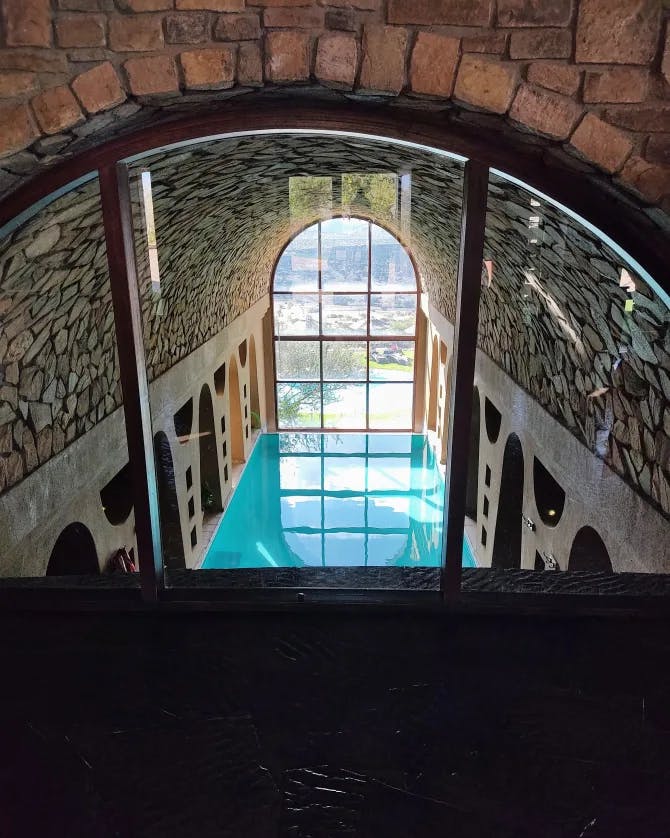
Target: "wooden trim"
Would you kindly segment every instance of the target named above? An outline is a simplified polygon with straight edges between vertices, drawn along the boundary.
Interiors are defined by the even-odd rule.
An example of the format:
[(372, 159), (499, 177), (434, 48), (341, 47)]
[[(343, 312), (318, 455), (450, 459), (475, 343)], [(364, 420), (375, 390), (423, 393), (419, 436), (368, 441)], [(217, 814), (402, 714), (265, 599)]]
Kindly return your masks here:
[(163, 582), (163, 564), (160, 533), (158, 502), (146, 364), (144, 352), (142, 322), (135, 263), (132, 210), (127, 168), (124, 164), (105, 166), (99, 171), (101, 200), (114, 315), (129, 457), (132, 479), (135, 523), (142, 593), (145, 600), (155, 602)]
[(538, 151), (501, 133), (445, 122), (443, 117), (397, 106), (393, 108), (365, 103), (334, 104), (321, 102), (305, 103), (304, 99), (257, 102), (250, 93), (242, 102), (225, 102), (225, 108), (200, 113), (177, 119), (167, 117), (81, 153), (41, 173), (0, 202), (0, 227), (48, 195), (97, 169), (162, 146), (235, 132), (274, 130), (323, 130), (366, 134), (382, 138), (397, 139), (455, 153), (500, 169), (559, 201), (605, 232), (645, 268), (664, 289), (670, 292), (670, 280), (666, 265), (670, 263), (670, 237), (642, 215), (640, 209), (623, 204), (613, 209), (612, 191), (604, 175), (589, 176), (550, 165)]
[(481, 163), (470, 161), (465, 166), (463, 204), (457, 290), (455, 325), (449, 398), (449, 424), (447, 445), (446, 488), (444, 519), (442, 592), (446, 599), (457, 598), (460, 591), (469, 451), (469, 445), (475, 365), (488, 190), (489, 168)]

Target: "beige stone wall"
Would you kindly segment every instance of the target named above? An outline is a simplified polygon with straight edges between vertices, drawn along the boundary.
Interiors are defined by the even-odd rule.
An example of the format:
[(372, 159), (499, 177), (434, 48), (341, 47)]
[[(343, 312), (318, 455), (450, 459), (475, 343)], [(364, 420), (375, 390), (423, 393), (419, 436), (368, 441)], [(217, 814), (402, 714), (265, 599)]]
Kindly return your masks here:
[(8, 192), (34, 172), (129, 125), (174, 110), (202, 106), (256, 89), (311, 85), (354, 92), (363, 98), (398, 97), (430, 107), (455, 106), (455, 118), (491, 114), (546, 138), (552, 147), (591, 162), (619, 185), (666, 209), (670, 191), (668, 82), (670, 58), (666, 35), (667, 8), (659, 0), (552, 0), (540, 3), (517, 0), (153, 0), (3, 0), (0, 56), (0, 191)]

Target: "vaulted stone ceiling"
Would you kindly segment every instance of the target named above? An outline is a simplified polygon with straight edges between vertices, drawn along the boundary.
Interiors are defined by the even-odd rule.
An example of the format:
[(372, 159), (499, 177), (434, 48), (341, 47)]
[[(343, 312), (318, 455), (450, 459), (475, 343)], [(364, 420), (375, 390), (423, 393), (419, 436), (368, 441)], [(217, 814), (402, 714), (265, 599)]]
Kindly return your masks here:
[[(293, 234), (315, 218), (342, 212), (338, 194), (343, 173), (379, 173), (410, 174), (412, 205), (389, 213), (362, 198), (354, 200), (350, 213), (369, 217), (390, 229), (411, 249), (424, 288), (446, 316), (453, 318), (461, 211), (463, 163), (444, 156), (402, 146), (359, 139), (294, 134), (219, 140), (169, 152), (134, 164), (136, 237), (144, 295), (146, 334), (151, 336), (147, 359), (151, 375), (157, 375), (219, 331), (269, 290), (274, 262)], [(140, 199), (139, 173), (146, 168), (151, 172), (155, 222), (161, 277), (161, 300), (152, 294)], [(289, 180), (305, 175), (333, 178), (333, 206), (324, 213), (303, 208), (297, 217), (289, 199)]]

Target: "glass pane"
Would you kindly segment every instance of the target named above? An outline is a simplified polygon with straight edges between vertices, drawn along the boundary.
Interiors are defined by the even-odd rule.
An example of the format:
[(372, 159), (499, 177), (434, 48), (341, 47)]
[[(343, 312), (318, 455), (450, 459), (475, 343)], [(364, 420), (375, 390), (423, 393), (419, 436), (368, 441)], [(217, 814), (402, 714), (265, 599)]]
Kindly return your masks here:
[(323, 380), (365, 380), (367, 376), (367, 346), (366, 342), (338, 341), (332, 342), (324, 341), (323, 346)]
[(366, 384), (345, 384), (323, 383), (323, 426), (327, 428), (337, 428), (358, 429), (366, 427)]
[(605, 577), (614, 573), (666, 573), (670, 556), (669, 430), (668, 417), (670, 358), (666, 350), (670, 310), (667, 297), (648, 275), (642, 276), (623, 253), (612, 248), (593, 231), (544, 197), (493, 174), (489, 182), (487, 223), (468, 474), (466, 536), (473, 559), (478, 567), (490, 569), (489, 582), (495, 590), (498, 571), (516, 570), (581, 576), (534, 577), (535, 593), (546, 583), (559, 591), (564, 577), (570, 591), (629, 592), (630, 576), (613, 585)]
[(281, 491), (312, 490), (319, 490), (321, 486), (321, 458), (317, 456), (292, 456), (282, 455), (279, 459), (279, 482)]
[(288, 336), (317, 335), (319, 331), (319, 297), (315, 295), (293, 294), (275, 294), (274, 299), (274, 327), (276, 336)]
[(316, 176), (298, 176), (289, 178), (289, 209), (291, 221), (305, 221), (316, 218), (323, 217), (332, 210), (332, 178)]
[(322, 286), (323, 290), (366, 291), (368, 287), (368, 222), (357, 219), (337, 218), (321, 223), (321, 252)]
[(370, 342), (370, 380), (378, 380), (414, 381), (414, 360), (415, 346), (414, 342), (392, 341), (394, 342)]
[(321, 427), (321, 385), (316, 383), (283, 383), (277, 385), (277, 419), (279, 428), (304, 427)]
[(416, 320), (416, 309), (417, 299), (415, 295), (405, 294), (372, 294), (370, 298), (371, 313), (370, 318), (370, 334), (375, 335), (390, 335), (399, 336), (404, 335), (413, 336), (415, 332)]
[(276, 373), (278, 381), (295, 380), (320, 380), (320, 345), (318, 341), (284, 341), (280, 340), (275, 341), (276, 365)]
[(98, 178), (93, 178), (36, 210), (26, 221), (0, 232), (0, 577), (68, 577), (78, 585), (137, 585), (138, 575), (125, 573), (137, 564), (132, 491), (109, 277)]
[(416, 280), (412, 263), (405, 249), (391, 233), (373, 224), (371, 230), (371, 286), (373, 290), (383, 291), (410, 290), (416, 290)]
[(282, 254), (275, 269), (274, 280), (274, 290), (279, 292), (312, 291), (318, 291), (318, 226), (312, 226), (298, 235), (287, 247)]
[(369, 385), (369, 423), (371, 429), (410, 429), (412, 424), (412, 407), (413, 385), (401, 383), (377, 383)]
[(343, 174), (341, 179), (342, 197), (342, 208), (344, 212), (355, 215), (357, 212), (374, 217), (385, 222), (397, 222), (398, 216), (398, 175), (393, 172), (380, 172), (366, 173), (358, 172)]
[(367, 295), (347, 295), (333, 294), (322, 296), (322, 305), (323, 333), (327, 335), (367, 335)]

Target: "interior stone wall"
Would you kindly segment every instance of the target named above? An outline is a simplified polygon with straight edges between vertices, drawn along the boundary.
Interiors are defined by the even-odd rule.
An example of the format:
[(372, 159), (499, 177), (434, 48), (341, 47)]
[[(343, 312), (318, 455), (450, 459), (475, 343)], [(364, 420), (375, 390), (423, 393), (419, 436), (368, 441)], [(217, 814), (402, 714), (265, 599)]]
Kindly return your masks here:
[(0, 241), (0, 493), (13, 486), (114, 411), (122, 402), (98, 183), (97, 178), (56, 199)]
[[(315, 85), (306, 98), (318, 99), (327, 90), (351, 92), (364, 101), (399, 101), (449, 113), (450, 118), (501, 134), (507, 124), (522, 127), (543, 140), (550, 159), (592, 163), (602, 175), (666, 211), (670, 192), (668, 79), (670, 72), (666, 5), (658, 0), (550, 0), (541, 3), (521, 0), (360, 0), (348, 4), (339, 0), (152, 0), (3, 0), (0, 35), (0, 193), (9, 194), (26, 179), (63, 158), (134, 125), (147, 124), (161, 115), (200, 107), (205, 111), (260, 88), (274, 91)], [(651, 212), (654, 219), (666, 224), (668, 216)]]

